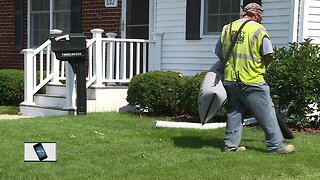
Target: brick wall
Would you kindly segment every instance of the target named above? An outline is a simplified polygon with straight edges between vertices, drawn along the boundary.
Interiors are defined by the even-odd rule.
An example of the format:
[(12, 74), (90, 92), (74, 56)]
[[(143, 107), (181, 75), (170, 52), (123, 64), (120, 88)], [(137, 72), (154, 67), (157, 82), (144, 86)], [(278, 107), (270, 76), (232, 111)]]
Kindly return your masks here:
[[(118, 7), (106, 8), (104, 4), (104, 0), (82, 0), (82, 29), (88, 38), (92, 37), (90, 30), (96, 28), (104, 29), (104, 33), (109, 32), (115, 32), (120, 35), (121, 9), (122, 0), (118, 0)], [(14, 0), (0, 0), (0, 52), (0, 69), (23, 69), (23, 56), (19, 51), (15, 50), (14, 45)], [(24, 38), (24, 48), (27, 48), (27, 0), (24, 0), (24, 31), (25, 29)], [(102, 36), (105, 37), (105, 34)]]
[(82, 28), (87, 37), (91, 37), (91, 33), (90, 30), (95, 28), (99, 28), (104, 30), (103, 37), (105, 37), (105, 33), (110, 32), (114, 32), (118, 34), (120, 37), (120, 31), (121, 31), (120, 27), (121, 21), (121, 0), (118, 0), (118, 7), (105, 7), (104, 2), (104, 0), (83, 0), (82, 9)]
[[(0, 0), (0, 34), (0, 69), (23, 69), (23, 55), (19, 53), (21, 52), (14, 49), (14, 2), (13, 0), (7, 1), (9, 0)], [(24, 30), (25, 28), (24, 39), (24, 47), (26, 47), (26, 39), (27, 35), (26, 29), (27, 23), (26, 12), (24, 16), (25, 21)], [(27, 0), (25, 0), (24, 6), (25, 4), (24, 12), (28, 11), (27, 10)]]

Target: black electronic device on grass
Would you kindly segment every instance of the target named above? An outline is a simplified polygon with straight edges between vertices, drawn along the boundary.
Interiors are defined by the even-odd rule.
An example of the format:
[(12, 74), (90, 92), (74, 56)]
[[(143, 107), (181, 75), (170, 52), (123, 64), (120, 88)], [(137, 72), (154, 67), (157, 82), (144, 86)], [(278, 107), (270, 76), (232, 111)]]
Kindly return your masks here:
[(38, 143), (33, 146), (33, 147), (40, 161), (41, 161), (47, 158), (48, 157), (46, 153), (44, 148), (41, 143)]

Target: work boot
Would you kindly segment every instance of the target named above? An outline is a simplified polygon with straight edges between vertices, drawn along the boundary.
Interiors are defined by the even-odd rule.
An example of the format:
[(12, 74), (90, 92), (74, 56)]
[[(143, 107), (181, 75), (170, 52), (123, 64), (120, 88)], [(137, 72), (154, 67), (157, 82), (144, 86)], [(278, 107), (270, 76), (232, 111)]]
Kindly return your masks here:
[(280, 149), (276, 149), (271, 151), (268, 152), (270, 153), (276, 153), (283, 154), (287, 154), (291, 153), (295, 151), (295, 147), (294, 146), (289, 144), (290, 145), (284, 145), (284, 147)]
[(224, 149), (224, 152), (232, 152), (245, 151), (246, 150), (245, 146), (238, 146), (240, 147), (236, 147), (228, 148)]

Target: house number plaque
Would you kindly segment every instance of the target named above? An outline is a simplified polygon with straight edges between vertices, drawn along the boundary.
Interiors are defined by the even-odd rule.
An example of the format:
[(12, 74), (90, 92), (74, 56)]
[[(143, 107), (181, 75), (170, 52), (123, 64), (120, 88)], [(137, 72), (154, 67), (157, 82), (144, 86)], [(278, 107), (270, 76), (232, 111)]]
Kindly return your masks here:
[(118, 2), (117, 4), (118, 0), (105, 0), (105, 6), (108, 7), (117, 7), (117, 6)]

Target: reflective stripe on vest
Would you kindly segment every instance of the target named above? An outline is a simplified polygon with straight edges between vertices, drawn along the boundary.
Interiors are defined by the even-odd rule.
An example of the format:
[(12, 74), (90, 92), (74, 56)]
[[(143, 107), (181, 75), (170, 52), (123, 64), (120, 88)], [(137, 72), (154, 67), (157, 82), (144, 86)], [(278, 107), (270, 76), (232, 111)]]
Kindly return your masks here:
[[(265, 64), (260, 53), (264, 37), (269, 37), (264, 27), (260, 24), (253, 22), (248, 22), (244, 27), (242, 31), (239, 35), (237, 41), (229, 58), (226, 63), (224, 79), (228, 81), (237, 81), (237, 75), (239, 74), (240, 81), (246, 84), (251, 84), (260, 83), (264, 81), (263, 77), (265, 72)], [(230, 24), (224, 26), (221, 37), (222, 46), (222, 52), (224, 57), (231, 43), (231, 37), (230, 35), (232, 31), (237, 31), (242, 24), (244, 22), (239, 20), (232, 23), (231, 32), (230, 29)]]

